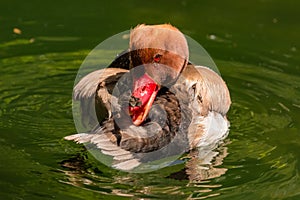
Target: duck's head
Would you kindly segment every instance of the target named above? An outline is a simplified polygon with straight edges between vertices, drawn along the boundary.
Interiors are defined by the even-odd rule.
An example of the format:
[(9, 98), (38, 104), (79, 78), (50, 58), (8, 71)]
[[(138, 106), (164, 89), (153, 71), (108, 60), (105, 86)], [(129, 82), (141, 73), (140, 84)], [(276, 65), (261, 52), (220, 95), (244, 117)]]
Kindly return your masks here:
[(186, 66), (188, 62), (189, 52), (187, 42), (183, 34), (176, 28), (168, 24), (161, 25), (140, 25), (133, 29), (130, 34), (130, 68), (134, 68), (132, 74), (133, 82), (132, 95), (129, 104), (129, 111), (133, 124), (138, 126), (144, 121), (148, 114), (156, 96), (161, 87), (166, 86), (168, 87), (174, 84), (180, 74)]

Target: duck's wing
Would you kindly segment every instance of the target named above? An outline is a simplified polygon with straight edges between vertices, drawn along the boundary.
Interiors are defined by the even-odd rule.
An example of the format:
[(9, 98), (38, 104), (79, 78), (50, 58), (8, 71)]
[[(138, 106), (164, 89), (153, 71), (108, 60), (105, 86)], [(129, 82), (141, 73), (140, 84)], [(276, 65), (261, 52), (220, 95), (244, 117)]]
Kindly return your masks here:
[(73, 92), (73, 96), (75, 100), (87, 99), (93, 97), (95, 97), (96, 91), (99, 85), (105, 86), (108, 85), (113, 84), (114, 79), (116, 83), (120, 77), (125, 73), (129, 71), (128, 70), (119, 68), (107, 68), (99, 70), (90, 73), (82, 78), (76, 85), (74, 88)]
[[(149, 121), (142, 126), (137, 126), (131, 125), (132, 121), (127, 121), (127, 117), (120, 113), (115, 113), (114, 117), (106, 120), (101, 123), (101, 127), (99, 126), (89, 133), (81, 133), (65, 137), (66, 140), (72, 140), (78, 143), (85, 143), (87, 148), (97, 149), (101, 153), (112, 157), (112, 163), (107, 164), (115, 168), (126, 171), (130, 171), (142, 164), (148, 163), (151, 167), (157, 167), (164, 162), (164, 165), (168, 165), (165, 159), (170, 159), (183, 153), (188, 150), (188, 143), (186, 135), (186, 127), (190, 121), (190, 116), (186, 109), (182, 112), (187, 114), (185, 116), (181, 115), (180, 109), (176, 97), (171, 93), (163, 93), (157, 97), (149, 114)], [(154, 164), (149, 164), (153, 161), (157, 161), (158, 160), (165, 160)], [(119, 128), (122, 123), (124, 124), (124, 128)], [(121, 84), (122, 80), (120, 80), (116, 88)], [(171, 159), (169, 163), (174, 162)], [(144, 170), (145, 166), (141, 168)], [(100, 90), (98, 89), (97, 95)], [(122, 95), (118, 98), (121, 99)]]
[(183, 87), (188, 93), (187, 98), (186, 96), (188, 106), (192, 111), (192, 120), (188, 129), (188, 136), (191, 149), (199, 146), (212, 145), (227, 135), (229, 123), (226, 118), (226, 114), (229, 109), (231, 101), (228, 88), (222, 78), (218, 74), (206, 67), (189, 64), (179, 78), (174, 88), (181, 91)]
[(114, 124), (113, 119), (106, 116), (108, 119), (100, 127), (98, 122), (99, 114), (104, 113), (104, 115), (111, 113), (111, 105), (112, 91), (115, 85), (122, 75), (129, 70), (118, 68), (107, 68), (98, 70), (91, 73), (82, 78), (76, 85), (73, 92), (73, 99), (81, 104), (77, 110), (80, 114), (82, 122), (86, 126), (88, 126), (89, 133), (80, 133), (64, 137), (64, 139), (74, 141), (81, 144), (87, 144), (94, 145), (92, 148), (100, 149), (103, 154), (112, 156), (114, 161), (113, 166), (115, 168), (123, 170), (128, 170), (132, 169), (140, 164), (139, 162), (130, 151), (126, 151), (117, 145), (117, 138), (114, 132)]
[(231, 104), (231, 100), (229, 91), (227, 86), (223, 79), (217, 73), (207, 67), (199, 66), (194, 67), (197, 69), (199, 73), (202, 78), (202, 88), (205, 88), (205, 92), (206, 96), (202, 95), (203, 99), (203, 101), (205, 101), (209, 111), (214, 111), (219, 113), (225, 116), (229, 109)]
[[(99, 118), (103, 118), (111, 112), (110, 103), (111, 90), (115, 84), (122, 75), (128, 71), (128, 70), (117, 68), (106, 68), (92, 72), (85, 76), (78, 82), (74, 88), (73, 93), (73, 112), (75, 117), (81, 118), (80, 120), (83, 126), (88, 130), (94, 128), (98, 123)], [(95, 106), (96, 102), (99, 105)], [(99, 108), (101, 110), (95, 110)]]
[(107, 155), (112, 157), (112, 163), (104, 163), (110, 165), (115, 168), (121, 170), (128, 171), (133, 169), (141, 164), (140, 160), (135, 153), (126, 150), (121, 148), (118, 144), (118, 139), (116, 136), (114, 129), (114, 124), (113, 119), (108, 119), (101, 127), (99, 126), (93, 130), (93, 133), (81, 133), (68, 136), (64, 137), (64, 139), (74, 141), (81, 144), (87, 144), (86, 147), (91, 150), (96, 149), (102, 153), (102, 154)]
[[(188, 90), (190, 94), (189, 99), (190, 102), (197, 102), (195, 109), (200, 111), (198, 112), (204, 116), (208, 114), (209, 111), (214, 111), (219, 113), (225, 116), (230, 107), (231, 101), (229, 91), (226, 84), (221, 77), (217, 73), (210, 69), (206, 67), (202, 66), (196, 66), (190, 63), (185, 69), (182, 74), (180, 78), (178, 83), (180, 84)], [(198, 109), (201, 108), (201, 110)]]

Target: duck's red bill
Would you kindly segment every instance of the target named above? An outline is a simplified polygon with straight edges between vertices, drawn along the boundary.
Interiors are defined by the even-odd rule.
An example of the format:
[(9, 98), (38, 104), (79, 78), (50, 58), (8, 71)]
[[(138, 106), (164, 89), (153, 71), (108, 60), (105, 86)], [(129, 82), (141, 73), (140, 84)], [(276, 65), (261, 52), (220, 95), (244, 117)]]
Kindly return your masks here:
[(146, 118), (156, 97), (159, 87), (157, 83), (150, 77), (146, 74), (144, 74), (144, 75), (136, 79), (134, 79), (133, 84), (133, 91), (131, 99), (129, 103), (129, 112), (132, 119), (133, 124), (137, 125), (137, 126), (141, 124)]

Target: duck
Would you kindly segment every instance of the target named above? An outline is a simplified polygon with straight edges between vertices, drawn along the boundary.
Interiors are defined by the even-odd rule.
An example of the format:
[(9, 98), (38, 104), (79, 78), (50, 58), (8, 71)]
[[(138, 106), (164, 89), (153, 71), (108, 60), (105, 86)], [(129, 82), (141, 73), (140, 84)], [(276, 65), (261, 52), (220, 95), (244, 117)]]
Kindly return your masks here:
[(130, 33), (129, 48), (116, 57), (108, 67), (90, 73), (83, 77), (75, 86), (73, 92), (74, 101), (81, 101), (81, 115), (86, 116), (92, 112), (96, 114), (96, 122), (94, 127), (87, 132), (74, 134), (64, 137), (65, 140), (75, 141), (76, 143), (93, 145), (93, 148), (99, 150), (102, 154), (112, 157), (111, 166), (116, 169), (127, 171), (134, 170), (143, 163), (147, 163), (189, 152), (196, 148), (208, 146), (215, 146), (228, 135), (230, 123), (227, 118), (227, 113), (230, 108), (231, 102), (229, 90), (226, 84), (219, 74), (204, 66), (198, 66), (189, 61), (189, 49), (187, 41), (183, 33), (175, 27), (169, 24), (149, 25), (141, 24), (132, 29)]

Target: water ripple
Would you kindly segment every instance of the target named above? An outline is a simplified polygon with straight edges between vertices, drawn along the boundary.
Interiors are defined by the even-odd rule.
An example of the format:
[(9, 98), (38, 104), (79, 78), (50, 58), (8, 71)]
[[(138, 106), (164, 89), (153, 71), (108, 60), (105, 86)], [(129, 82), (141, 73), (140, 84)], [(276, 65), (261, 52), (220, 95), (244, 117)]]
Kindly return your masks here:
[[(220, 68), (231, 92), (232, 98), (232, 106), (228, 116), (231, 123), (231, 128), (229, 138), (224, 145), (217, 151), (217, 155), (213, 161), (214, 165), (198, 165), (199, 160), (189, 160), (190, 164), (183, 164), (186, 158), (182, 157), (181, 164), (172, 166), (147, 174), (129, 174), (111, 169), (101, 164), (85, 151), (81, 151), (82, 146), (62, 141), (62, 137), (75, 131), (72, 119), (71, 98), (74, 79), (82, 57), (82, 52), (75, 53), (51, 54), (36, 56), (25, 56), (14, 59), (2, 59), (1, 62), (0, 103), (0, 123), (1, 131), (9, 133), (1, 135), (0, 142), (9, 146), (10, 151), (16, 150), (23, 153), (35, 163), (51, 169), (49, 173), (60, 187), (66, 188), (65, 193), (69, 195), (75, 190), (71, 188), (78, 188), (82, 191), (90, 192), (94, 198), (95, 194), (128, 198), (197, 199), (212, 198), (231, 198), (244, 199), (251, 193), (251, 197), (264, 198), (285, 198), (300, 195), (299, 186), (299, 153), (300, 143), (299, 139), (300, 77), (274, 69), (240, 63), (219, 61)], [(188, 165), (192, 165), (197, 173), (192, 175), (185, 172)]]

